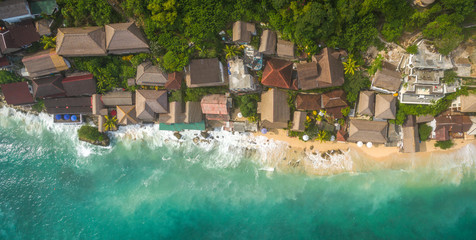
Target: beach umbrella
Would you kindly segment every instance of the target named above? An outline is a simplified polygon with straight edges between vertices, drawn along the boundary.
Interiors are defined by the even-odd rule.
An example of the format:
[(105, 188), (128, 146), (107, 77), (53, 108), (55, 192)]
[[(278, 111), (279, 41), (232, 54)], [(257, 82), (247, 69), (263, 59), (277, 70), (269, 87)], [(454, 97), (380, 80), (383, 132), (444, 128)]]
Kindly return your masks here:
[(116, 110), (112, 110), (110, 113), (111, 116), (116, 116), (117, 115), (117, 111)]
[(309, 136), (307, 135), (303, 135), (302, 139), (305, 141), (308, 141), (309, 140)]
[(330, 139), (330, 141), (335, 141), (336, 139), (336, 138), (333, 134)]
[(57, 120), (61, 120), (62, 116), (60, 114), (56, 114), (58, 115), (55, 115), (55, 119)]
[(261, 131), (262, 134), (265, 134), (269, 131), (265, 128), (262, 128)]
[(69, 120), (70, 119), (70, 115), (68, 114), (66, 114), (63, 116), (64, 120)]
[(357, 144), (358, 147), (362, 147), (363, 146), (363, 142), (362, 141), (358, 141)]
[(240, 111), (237, 115), (238, 118), (242, 118), (243, 116), (241, 112)]
[(72, 115), (71, 117), (71, 121), (77, 121), (77, 116), (76, 115)]
[(366, 146), (369, 148), (371, 148), (373, 144), (371, 143), (373, 142), (367, 142)]

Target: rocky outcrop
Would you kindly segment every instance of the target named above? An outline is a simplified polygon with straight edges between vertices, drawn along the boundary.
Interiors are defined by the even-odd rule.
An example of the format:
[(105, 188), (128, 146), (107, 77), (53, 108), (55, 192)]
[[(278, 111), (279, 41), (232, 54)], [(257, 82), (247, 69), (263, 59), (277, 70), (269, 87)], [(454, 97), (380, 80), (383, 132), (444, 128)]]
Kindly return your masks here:
[(88, 139), (83, 137), (79, 137), (79, 140), (82, 141), (87, 142), (94, 145), (103, 146), (109, 146), (110, 144), (110, 138), (105, 134), (104, 133), (104, 137), (102, 141), (98, 140), (96, 140)]

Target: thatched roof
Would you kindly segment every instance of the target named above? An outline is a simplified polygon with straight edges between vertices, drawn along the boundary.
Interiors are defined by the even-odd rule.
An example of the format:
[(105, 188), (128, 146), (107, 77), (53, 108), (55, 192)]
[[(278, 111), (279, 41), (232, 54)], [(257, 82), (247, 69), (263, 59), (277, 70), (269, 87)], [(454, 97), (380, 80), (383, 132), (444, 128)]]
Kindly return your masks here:
[(169, 102), (169, 111), (168, 113), (160, 114), (159, 117), (159, 122), (162, 123), (168, 124), (183, 123), (185, 119), (185, 114), (183, 110), (183, 107), (182, 102)]
[(27, 82), (16, 82), (18, 83), (14, 83), (4, 84), (0, 85), (2, 92), (7, 103), (7, 104), (14, 105), (20, 105), (33, 103), (34, 101), (33, 97), (29, 90), (29, 86), (28, 86)]
[(287, 95), (284, 91), (272, 88), (266, 92), (262, 93), (261, 98), (261, 102), (258, 103), (258, 112), (261, 116), (262, 125), (270, 127), (283, 128), (287, 127), (288, 123), (290, 119), (290, 109), (287, 103)]
[(284, 40), (278, 39), (277, 44), (277, 55), (280, 57), (290, 58), (294, 58), (295, 56), (295, 46), (293, 42)]
[(358, 114), (364, 115), (373, 116), (375, 112), (375, 92), (371, 91), (361, 91), (359, 95), (359, 100), (358, 104), (357, 109)]
[(105, 25), (106, 43), (106, 47), (107, 51), (111, 54), (123, 54), (143, 52), (149, 52), (149, 46), (146, 39), (143, 35), (140, 29), (132, 21), (127, 23), (118, 23)]
[(188, 87), (198, 87), (219, 86), (223, 86), (227, 84), (223, 66), (219, 61), (218, 58), (212, 58), (210, 59), (193, 59), (187, 68), (186, 75), (186, 83)]
[(59, 28), (56, 40), (56, 51), (59, 55), (66, 56), (103, 56), (107, 55), (106, 51), (105, 42), (105, 33), (103, 27), (80, 27), (76, 28)]
[(305, 124), (307, 113), (302, 111), (295, 111), (294, 113), (292, 130), (295, 131), (303, 132), (305, 129)]
[(146, 121), (154, 121), (156, 118), (156, 113), (167, 113), (168, 106), (167, 91), (163, 90), (158, 91), (154, 90), (136, 90), (136, 118)]
[(296, 97), (295, 103), (296, 105), (296, 109), (301, 110), (307, 111), (310, 110), (314, 110), (318, 111), (318, 110), (322, 109), (321, 104), (321, 95), (319, 94), (298, 94)]
[(138, 122), (138, 120), (136, 116), (135, 106), (133, 105), (124, 105), (122, 106), (118, 106), (116, 107), (117, 111), (117, 116), (118, 124), (121, 125), (137, 124)]
[(271, 59), (267, 61), (266, 66), (263, 72), (262, 77), (261, 83), (266, 86), (276, 87), (283, 88), (292, 89), (292, 81), (293, 63), (289, 61), (278, 59)]
[(241, 21), (238, 21), (233, 24), (233, 40), (234, 42), (245, 43), (249, 43), (251, 40), (251, 36), (257, 33), (256, 32), (255, 24)]
[(375, 106), (375, 118), (384, 119), (395, 119), (396, 115), (396, 107), (397, 99), (393, 95), (387, 94), (378, 94), (376, 95)]
[(269, 54), (271, 55), (276, 54), (277, 37), (276, 32), (266, 29), (268, 30), (264, 30), (262, 34), (259, 48), (259, 52), (265, 54)]
[(320, 73), (317, 79), (317, 86), (320, 88), (339, 86), (344, 85), (344, 68), (342, 63), (340, 60), (340, 52), (334, 52), (328, 48), (324, 48), (321, 54), (315, 57), (317, 62), (319, 63), (319, 71)]
[(419, 143), (418, 126), (416, 122), (416, 117), (413, 115), (408, 115), (406, 121), (403, 125), (402, 129), (403, 135), (403, 152), (410, 153), (418, 152), (419, 150)]
[(462, 95), (460, 96), (461, 106), (461, 112), (476, 112), (476, 94), (470, 94), (467, 96)]
[(28, 6), (28, 4), (26, 0), (2, 0), (4, 1), (0, 1), (0, 19), (5, 19), (23, 16), (26, 15), (30, 15), (30, 10)]
[(117, 91), (113, 92), (109, 92), (105, 94), (102, 95), (101, 99), (104, 105), (108, 106), (127, 105), (133, 105), (133, 97), (131, 92), (125, 91)]
[(363, 142), (382, 143), (382, 144), (387, 142), (387, 129), (388, 125), (386, 121), (371, 121), (355, 119), (351, 119), (350, 122), (349, 132), (349, 136), (347, 140), (351, 142), (356, 142), (361, 141)]
[(103, 103), (101, 99), (102, 96), (99, 94), (93, 94), (91, 98), (92, 110), (92, 114), (97, 115), (107, 115), (108, 113), (108, 112)]
[(193, 123), (202, 122), (203, 120), (203, 115), (200, 102), (186, 102), (185, 113), (185, 118), (184, 122), (187, 123)]
[(164, 86), (168, 79), (168, 77), (166, 73), (161, 70), (158, 66), (153, 65), (150, 61), (147, 61), (142, 63), (137, 67), (136, 82), (137, 85), (159, 86)]
[(89, 95), (89, 96), (95, 93), (96, 93), (96, 83), (92, 74), (88, 72), (81, 72), (77, 73), (74, 73), (69, 75), (61, 81), (66, 92), (67, 97), (68, 96), (76, 96)]
[(386, 68), (378, 69), (374, 76), (372, 82), (372, 87), (374, 87), (386, 90), (392, 92), (397, 92), (399, 89), (402, 82), (402, 78), (400, 73), (394, 70)]
[(56, 76), (52, 76), (39, 79), (36, 79), (32, 81), (33, 91), (33, 97), (36, 98), (49, 97), (64, 96), (65, 92), (61, 82), (62, 78), (60, 75), (54, 75)]
[(28, 72), (30, 77), (35, 78), (41, 76), (48, 75), (52, 73), (57, 73), (69, 69), (69, 67), (66, 61), (63, 57), (59, 56), (53, 48), (49, 50), (45, 50), (23, 57), (22, 61), (25, 67)]

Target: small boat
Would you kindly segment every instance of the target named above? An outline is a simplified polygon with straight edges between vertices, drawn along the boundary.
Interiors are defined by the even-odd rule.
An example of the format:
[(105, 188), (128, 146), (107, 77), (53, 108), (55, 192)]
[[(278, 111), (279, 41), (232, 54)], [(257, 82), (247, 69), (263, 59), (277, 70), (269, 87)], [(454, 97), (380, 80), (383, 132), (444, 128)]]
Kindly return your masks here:
[(260, 168), (259, 170), (271, 172), (274, 172), (275, 170), (275, 168), (273, 167), (262, 167), (264, 168)]

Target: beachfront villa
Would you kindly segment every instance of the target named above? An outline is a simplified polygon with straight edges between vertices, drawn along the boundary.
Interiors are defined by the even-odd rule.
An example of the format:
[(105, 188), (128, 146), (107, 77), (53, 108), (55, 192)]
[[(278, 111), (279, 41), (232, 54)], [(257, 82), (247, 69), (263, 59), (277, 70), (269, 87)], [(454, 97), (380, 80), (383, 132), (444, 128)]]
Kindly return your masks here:
[(387, 135), (388, 131), (388, 125), (387, 121), (372, 121), (356, 119), (351, 119), (349, 125), (349, 135), (346, 141), (353, 142), (371, 142), (374, 144), (385, 144), (388, 139)]
[(288, 127), (288, 123), (290, 120), (290, 109), (287, 103), (287, 95), (284, 91), (274, 88), (270, 88), (269, 90), (261, 94), (261, 102), (258, 103), (258, 107), (257, 112), (261, 115), (261, 119), (260, 126), (268, 128), (284, 128)]
[(203, 97), (201, 101), (201, 107), (203, 114), (205, 114), (207, 120), (226, 121), (230, 120), (230, 111), (232, 107), (232, 99), (223, 94), (214, 94), (208, 95)]
[(453, 84), (446, 84), (441, 81), (444, 75), (444, 70), (449, 70), (455, 68), (450, 58), (451, 57), (441, 55), (435, 51), (433, 46), (429, 45), (424, 39), (417, 44), (418, 48), (418, 54), (411, 54), (402, 62), (401, 69), (404, 75), (404, 82), (399, 92), (399, 99), (401, 103), (410, 104), (430, 104), (444, 97), (445, 94), (455, 92), (459, 87), (459, 82), (457, 81)]

